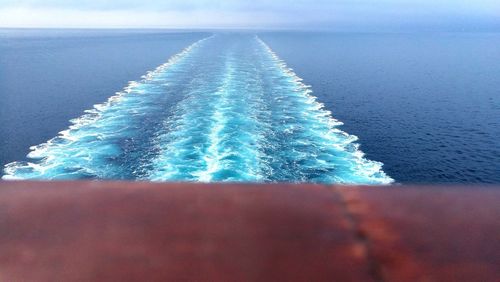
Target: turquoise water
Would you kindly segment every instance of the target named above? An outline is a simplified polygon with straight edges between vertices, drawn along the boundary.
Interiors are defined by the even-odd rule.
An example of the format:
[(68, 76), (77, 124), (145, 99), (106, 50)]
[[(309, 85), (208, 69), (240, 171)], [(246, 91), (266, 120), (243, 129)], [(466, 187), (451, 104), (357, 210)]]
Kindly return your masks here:
[(73, 120), (71, 126), (49, 141), (31, 148), (28, 161), (10, 163), (6, 166), (4, 179), (124, 179), (164, 181), (203, 181), (302, 182), (380, 184), (391, 183), (392, 179), (383, 172), (381, 163), (366, 159), (358, 147), (357, 138), (338, 129), (341, 124), (315, 98), (311, 90), (259, 37), (252, 35), (227, 35), (219, 34), (197, 41), (156, 69), (145, 75), (142, 80), (130, 83), (124, 90), (111, 97), (106, 103), (96, 105), (82, 116)]

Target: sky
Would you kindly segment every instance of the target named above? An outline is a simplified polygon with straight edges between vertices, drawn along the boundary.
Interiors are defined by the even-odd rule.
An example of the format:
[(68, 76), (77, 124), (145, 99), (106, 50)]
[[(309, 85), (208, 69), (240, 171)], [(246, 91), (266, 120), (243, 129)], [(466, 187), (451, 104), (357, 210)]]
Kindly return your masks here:
[(307, 29), (359, 31), (380, 30), (384, 31), (415, 30), (488, 30), (500, 31), (500, 0), (315, 0), (218, 0), (214, 1), (202, 0), (68, 0), (0, 0), (0, 27), (117, 28), (206, 28), (293, 29)]

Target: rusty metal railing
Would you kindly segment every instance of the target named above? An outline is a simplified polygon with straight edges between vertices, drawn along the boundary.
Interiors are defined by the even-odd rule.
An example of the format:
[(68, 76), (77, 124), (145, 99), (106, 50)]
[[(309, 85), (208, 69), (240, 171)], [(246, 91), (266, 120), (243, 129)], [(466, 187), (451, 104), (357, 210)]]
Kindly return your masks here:
[(132, 182), (0, 182), (0, 281), (500, 281), (500, 187), (359, 187), (279, 184), (266, 185), (238, 184), (167, 184)]

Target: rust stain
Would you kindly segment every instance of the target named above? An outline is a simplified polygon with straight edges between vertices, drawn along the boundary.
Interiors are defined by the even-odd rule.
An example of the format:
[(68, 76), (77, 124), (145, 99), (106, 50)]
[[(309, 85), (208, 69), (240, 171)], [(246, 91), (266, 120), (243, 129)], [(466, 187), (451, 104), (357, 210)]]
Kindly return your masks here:
[(500, 202), (500, 191), (492, 188), (475, 188), (415, 187), (383, 188), (360, 187), (356, 188), (334, 188), (342, 195), (362, 237), (366, 238), (369, 258), (374, 268), (378, 270), (383, 281), (500, 281), (500, 240), (492, 238), (500, 236), (500, 224), (498, 220), (500, 213), (500, 206), (496, 203)]

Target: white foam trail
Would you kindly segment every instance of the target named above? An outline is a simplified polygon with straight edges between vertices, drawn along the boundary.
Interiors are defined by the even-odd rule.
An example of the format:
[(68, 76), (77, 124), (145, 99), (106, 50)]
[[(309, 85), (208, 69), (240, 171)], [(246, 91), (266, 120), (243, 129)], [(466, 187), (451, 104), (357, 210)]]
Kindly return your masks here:
[(213, 116), (214, 124), (209, 134), (209, 140), (210, 144), (204, 157), (207, 168), (198, 174), (198, 180), (202, 182), (209, 182), (212, 180), (213, 174), (221, 168), (220, 160), (222, 156), (219, 150), (221, 138), (220, 136), (227, 118), (224, 115), (224, 111), (220, 109), (228, 106), (228, 95), (227, 91), (233, 75), (233, 69), (231, 65), (231, 60), (229, 59), (226, 64), (226, 73), (224, 81), (222, 85), (217, 92), (215, 96), (219, 96), (221, 102), (218, 106)]
[(49, 141), (33, 147), (29, 156), (39, 160), (33, 163), (12, 163), (6, 166), (7, 178), (63, 178), (74, 175), (78, 177), (144, 179), (159, 181), (248, 181), (271, 182), (275, 181), (374, 184), (385, 184), (393, 181), (381, 169), (382, 163), (367, 160), (355, 142), (359, 139), (336, 128), (343, 124), (332, 117), (330, 112), (313, 96), (312, 91), (261, 39), (228, 37), (213, 40), (194, 51), (206, 38), (191, 45), (162, 65), (143, 76), (141, 81), (134, 81), (104, 103), (96, 105), (79, 118), (72, 120), (71, 126)]
[[(92, 109), (84, 111), (85, 114), (77, 118), (70, 120), (71, 124), (68, 129), (59, 132), (57, 136), (44, 143), (30, 147), (28, 158), (39, 160), (37, 163), (29, 162), (13, 162), (6, 165), (4, 169), (5, 175), (2, 176), (3, 179), (15, 179), (38, 178), (52, 179), (62, 177), (60, 174), (48, 175), (45, 172), (58, 166), (63, 168), (69, 164), (74, 167), (78, 167), (79, 171), (99, 175), (100, 172), (94, 171), (89, 167), (85, 167), (85, 164), (76, 164), (72, 158), (78, 157), (82, 160), (91, 160), (91, 155), (98, 152), (83, 153), (74, 148), (70, 149), (68, 146), (82, 139), (91, 137), (97, 140), (102, 139), (99, 130), (90, 133), (84, 130), (88, 127), (94, 126), (102, 118), (103, 114), (118, 104), (127, 96), (144, 94), (144, 92), (140, 87), (150, 82), (176, 64), (193, 50), (209, 39), (215, 37), (215, 34), (197, 41), (185, 48), (179, 53), (173, 56), (165, 63), (141, 77), (140, 81), (130, 81), (123, 90), (108, 98), (106, 102), (94, 105)], [(115, 150), (111, 144), (106, 148), (111, 151)], [(69, 151), (71, 151), (69, 156), (63, 155)], [(111, 130), (109, 133), (114, 134)]]
[[(364, 158), (364, 153), (359, 148), (359, 144), (352, 143), (358, 140), (357, 136), (349, 134), (335, 127), (343, 124), (331, 116), (331, 112), (324, 109), (324, 105), (317, 101), (316, 97), (312, 95), (312, 91), (309, 85), (305, 85), (300, 77), (290, 68), (286, 64), (266, 43), (257, 36), (254, 36), (270, 55), (282, 72), (292, 81), (296, 84), (296, 89), (295, 94), (304, 99), (306, 104), (309, 104), (309, 108), (304, 114), (314, 114), (313, 118), (328, 128), (331, 134), (319, 136), (319, 137), (329, 141), (329, 146), (333, 146), (345, 152), (350, 153), (350, 157), (354, 158), (356, 165), (351, 172), (362, 177), (374, 181), (366, 184), (389, 184), (395, 181), (384, 173), (382, 169), (383, 163), (375, 161), (368, 160)], [(346, 183), (352, 183), (348, 180), (345, 180), (338, 176), (333, 176), (333, 182)], [(336, 136), (343, 136), (342, 141)]]

